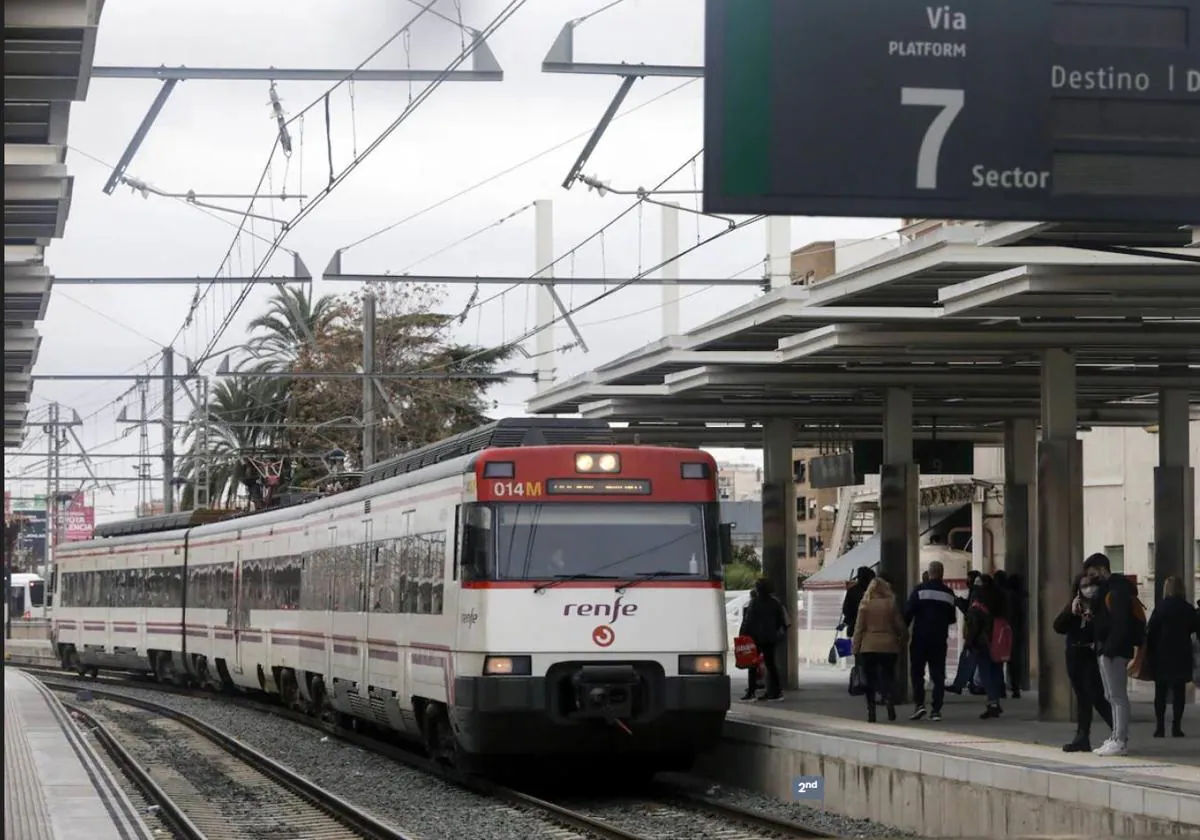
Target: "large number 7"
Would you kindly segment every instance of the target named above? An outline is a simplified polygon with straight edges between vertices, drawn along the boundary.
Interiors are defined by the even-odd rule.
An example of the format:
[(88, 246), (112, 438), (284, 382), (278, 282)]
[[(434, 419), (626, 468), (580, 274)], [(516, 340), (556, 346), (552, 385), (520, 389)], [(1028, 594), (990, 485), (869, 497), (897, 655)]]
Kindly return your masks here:
[(948, 132), (954, 121), (962, 110), (965, 102), (965, 92), (959, 89), (907, 88), (901, 90), (902, 106), (926, 106), (942, 108), (941, 112), (934, 118), (926, 132), (919, 150), (917, 169), (917, 189), (936, 190), (941, 150)]

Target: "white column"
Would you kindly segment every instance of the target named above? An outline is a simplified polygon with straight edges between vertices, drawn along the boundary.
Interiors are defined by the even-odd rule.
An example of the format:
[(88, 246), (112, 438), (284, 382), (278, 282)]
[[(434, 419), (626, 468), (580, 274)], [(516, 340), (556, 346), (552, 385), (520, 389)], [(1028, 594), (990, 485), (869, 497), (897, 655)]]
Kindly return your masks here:
[(774, 289), (791, 285), (791, 217), (767, 217), (767, 247), (768, 259), (767, 272), (771, 288)]
[(677, 335), (680, 331), (680, 302), (679, 287), (676, 281), (680, 278), (680, 261), (674, 258), (678, 256), (680, 250), (679, 239), (679, 210), (677, 204), (667, 204), (662, 207), (662, 261), (673, 260), (661, 269), (662, 285), (662, 333), (663, 337)]
[[(547, 268), (554, 259), (553, 228), (553, 203), (549, 200), (537, 200), (535, 204), (535, 270), (538, 278), (554, 278), (553, 268)], [(541, 393), (553, 385), (555, 373), (555, 328), (551, 326), (538, 332), (535, 344), (537, 380), (537, 391)], [(536, 294), (535, 325), (540, 327), (554, 321), (555, 311), (553, 298), (548, 288), (539, 283)]]

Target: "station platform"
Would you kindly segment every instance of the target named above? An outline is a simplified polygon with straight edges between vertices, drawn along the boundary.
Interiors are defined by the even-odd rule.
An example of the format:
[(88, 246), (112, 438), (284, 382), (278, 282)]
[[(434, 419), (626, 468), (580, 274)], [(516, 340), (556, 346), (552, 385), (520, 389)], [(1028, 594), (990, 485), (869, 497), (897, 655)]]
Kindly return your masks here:
[[(847, 694), (848, 670), (827, 666), (804, 666), (801, 673), (801, 688), (776, 703), (738, 701), (745, 687), (743, 671), (735, 676), (735, 699), (727, 721), (725, 741), (716, 752), (702, 758), (698, 770), (713, 781), (744, 786), (790, 801), (795, 776), (821, 776), (824, 780), (823, 808), (843, 815), (874, 820), (927, 837), (995, 837), (1046, 836), (1139, 837), (1162, 834), (1200, 838), (1200, 710), (1190, 706), (1183, 722), (1187, 738), (1152, 739), (1152, 709), (1143, 689), (1135, 688), (1129, 756), (1115, 759), (1061, 751), (1074, 732), (1074, 724), (1037, 722), (1036, 695), (1002, 701), (1003, 717), (982, 721), (983, 697), (947, 695), (942, 722), (908, 721), (912, 706), (897, 708), (898, 721), (867, 724), (865, 700)], [(1095, 747), (1109, 734), (1106, 726), (1098, 720), (1092, 732)]]
[(149, 840), (153, 837), (109, 771), (80, 733), (57, 698), (33, 679), (14, 668), (4, 668), (4, 837), (16, 840)]
[(46, 639), (6, 639), (4, 643), (4, 659), (5, 663), (17, 665), (34, 665), (44, 667), (55, 667), (59, 665), (52, 643)]

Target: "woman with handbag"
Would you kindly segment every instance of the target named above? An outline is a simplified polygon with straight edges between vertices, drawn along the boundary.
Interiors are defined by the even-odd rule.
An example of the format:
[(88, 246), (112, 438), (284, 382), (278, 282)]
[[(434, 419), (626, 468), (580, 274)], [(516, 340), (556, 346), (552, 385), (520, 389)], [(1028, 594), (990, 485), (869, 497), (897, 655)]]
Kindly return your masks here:
[(854, 629), (852, 652), (864, 683), (868, 712), (868, 722), (876, 722), (876, 707), (877, 697), (885, 702), (889, 721), (895, 721), (894, 687), (898, 657), (907, 641), (908, 630), (890, 585), (883, 578), (876, 577), (868, 584), (859, 607)]
[[(778, 702), (783, 700), (781, 682), (776, 654), (778, 645), (785, 639), (789, 623), (787, 612), (782, 603), (775, 597), (770, 583), (765, 579), (759, 579), (751, 596), (749, 604), (744, 612), (740, 635), (751, 637), (761, 655), (767, 679), (767, 690), (765, 695), (757, 699), (764, 701)], [(757, 668), (749, 668), (749, 686), (743, 700), (756, 699), (758, 684)]]
[(1176, 577), (1169, 577), (1163, 583), (1163, 598), (1150, 615), (1146, 630), (1145, 658), (1148, 671), (1155, 685), (1154, 704), (1156, 724), (1153, 736), (1157, 738), (1165, 737), (1165, 716), (1168, 693), (1171, 695), (1173, 716), (1172, 737), (1183, 737), (1182, 718), (1186, 702), (1186, 684), (1193, 679), (1193, 637), (1200, 631), (1196, 611), (1188, 601), (1182, 581)]

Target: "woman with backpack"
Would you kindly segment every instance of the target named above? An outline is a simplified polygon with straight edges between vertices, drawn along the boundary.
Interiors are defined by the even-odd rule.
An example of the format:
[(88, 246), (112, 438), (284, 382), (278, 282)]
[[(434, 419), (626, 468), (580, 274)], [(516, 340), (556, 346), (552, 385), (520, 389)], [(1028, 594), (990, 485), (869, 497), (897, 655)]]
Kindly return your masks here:
[(1156, 725), (1153, 736), (1157, 738), (1165, 737), (1165, 718), (1167, 695), (1171, 694), (1173, 715), (1172, 737), (1183, 737), (1182, 718), (1186, 702), (1186, 684), (1193, 679), (1193, 635), (1200, 634), (1197, 612), (1187, 600), (1182, 580), (1176, 577), (1170, 577), (1164, 580), (1162, 601), (1158, 604), (1149, 618), (1146, 631), (1146, 658), (1155, 682), (1154, 706)]
[(987, 705), (980, 717), (986, 719), (999, 717), (1003, 711), (999, 702), (1003, 686), (1003, 664), (1011, 657), (1012, 639), (1012, 629), (1005, 611), (1006, 599), (991, 577), (984, 575), (965, 616), (964, 643), (971, 651), (983, 680), (987, 698)]

